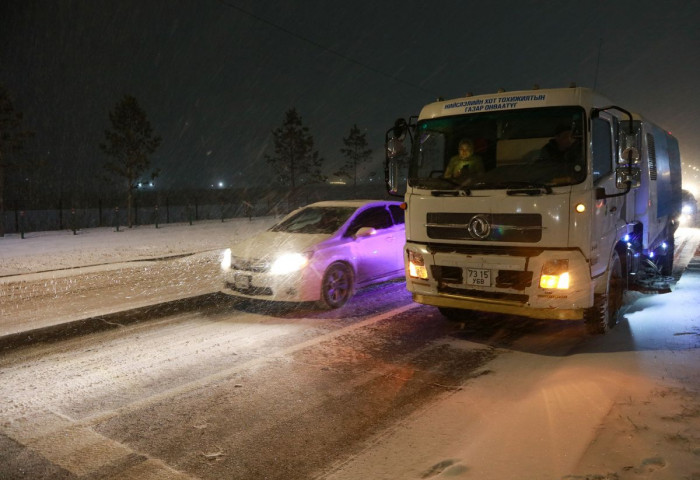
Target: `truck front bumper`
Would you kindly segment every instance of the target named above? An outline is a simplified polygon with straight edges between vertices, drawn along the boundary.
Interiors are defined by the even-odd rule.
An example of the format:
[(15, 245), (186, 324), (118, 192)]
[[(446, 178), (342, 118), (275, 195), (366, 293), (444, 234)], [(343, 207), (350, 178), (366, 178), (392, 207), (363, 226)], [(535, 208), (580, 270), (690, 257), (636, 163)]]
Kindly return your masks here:
[(514, 302), (495, 301), (486, 299), (473, 298), (444, 294), (439, 296), (419, 294), (413, 293), (413, 300), (418, 303), (440, 307), (455, 308), (512, 315), (517, 315), (540, 319), (565, 320), (579, 320), (583, 319), (583, 309), (544, 308), (537, 308), (527, 307)]
[[(585, 310), (593, 305), (594, 282), (591, 278), (590, 265), (578, 249), (547, 249), (485, 248), (441, 245), (437, 246), (410, 243), (406, 244), (406, 271), (407, 287), (416, 302), (433, 306), (527, 316), (532, 318), (573, 320), (582, 319)], [(569, 281), (567, 288), (543, 288), (540, 282), (542, 274), (551, 270), (553, 265), (566, 271)], [(418, 268), (411, 268), (411, 262), (420, 257), (424, 263)]]

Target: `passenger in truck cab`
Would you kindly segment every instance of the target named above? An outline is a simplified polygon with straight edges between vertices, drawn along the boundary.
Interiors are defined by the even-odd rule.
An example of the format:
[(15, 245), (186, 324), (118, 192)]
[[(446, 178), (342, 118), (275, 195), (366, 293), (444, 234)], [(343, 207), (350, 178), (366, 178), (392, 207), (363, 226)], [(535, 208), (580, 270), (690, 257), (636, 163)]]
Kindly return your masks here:
[(484, 166), (481, 157), (474, 154), (474, 145), (471, 140), (465, 139), (459, 142), (458, 149), (458, 154), (452, 157), (449, 162), (444, 173), (444, 178), (455, 178), (479, 175), (484, 172)]

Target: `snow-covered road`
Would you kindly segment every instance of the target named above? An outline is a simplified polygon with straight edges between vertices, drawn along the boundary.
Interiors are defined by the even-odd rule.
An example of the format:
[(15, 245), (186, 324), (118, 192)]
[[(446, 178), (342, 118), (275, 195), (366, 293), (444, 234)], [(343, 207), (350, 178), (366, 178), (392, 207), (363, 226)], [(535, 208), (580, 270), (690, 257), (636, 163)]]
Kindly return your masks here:
[[(259, 304), (236, 304), (222, 300), (98, 334), (4, 353), (0, 358), (0, 441), (5, 452), (0, 461), (7, 473), (38, 466), (53, 475), (69, 478), (107, 473), (125, 478), (220, 478), (416, 479), (437, 478), (492, 479), (697, 479), (700, 475), (700, 256), (696, 255), (700, 235), (696, 229), (679, 230), (677, 259), (682, 275), (670, 294), (658, 295), (628, 293), (624, 320), (607, 336), (587, 337), (581, 325), (485, 314), (463, 325), (447, 323), (433, 308), (414, 305), (400, 283), (366, 290), (339, 312), (261, 310)], [(49, 240), (22, 265), (22, 239), (0, 239), (2, 260), (13, 259), (15, 272), (5, 271), (0, 287), (15, 293), (0, 297), (2, 320), (7, 327), (21, 317), (65, 318), (92, 314), (91, 302), (129, 309), (141, 301), (165, 302), (169, 294), (192, 295), (195, 288), (215, 289), (217, 251), (229, 240), (210, 241), (220, 228), (222, 237), (239, 226), (206, 224), (207, 239), (187, 244), (177, 232), (195, 233), (189, 226), (174, 226), (150, 252), (199, 253), (166, 260), (122, 263), (136, 250), (126, 245), (112, 259), (95, 257), (101, 245), (67, 248), (60, 244), (73, 238)], [(65, 258), (63, 265), (84, 268), (30, 274), (46, 258)], [(243, 221), (237, 234), (242, 237), (261, 227)]]

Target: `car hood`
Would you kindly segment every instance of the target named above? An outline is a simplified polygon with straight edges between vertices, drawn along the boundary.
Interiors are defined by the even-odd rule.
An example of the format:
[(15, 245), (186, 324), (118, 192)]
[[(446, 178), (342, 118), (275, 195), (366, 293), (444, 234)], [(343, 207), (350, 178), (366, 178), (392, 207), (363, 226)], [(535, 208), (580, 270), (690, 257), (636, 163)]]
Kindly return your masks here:
[(330, 238), (333, 235), (323, 234), (307, 234), (266, 231), (235, 244), (231, 248), (231, 252), (233, 256), (248, 258), (262, 259), (275, 254), (287, 252), (296, 252), (301, 253), (307, 251), (312, 250), (314, 246)]

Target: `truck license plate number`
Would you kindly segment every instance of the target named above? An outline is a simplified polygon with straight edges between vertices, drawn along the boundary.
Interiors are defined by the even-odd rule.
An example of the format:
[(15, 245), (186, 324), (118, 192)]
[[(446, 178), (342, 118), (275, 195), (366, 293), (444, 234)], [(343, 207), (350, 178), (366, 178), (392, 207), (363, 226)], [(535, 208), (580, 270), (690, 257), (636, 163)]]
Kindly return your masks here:
[(467, 285), (484, 286), (491, 286), (491, 269), (467, 269)]
[(237, 274), (234, 278), (234, 285), (237, 290), (248, 290), (250, 287), (250, 276), (246, 275)]

